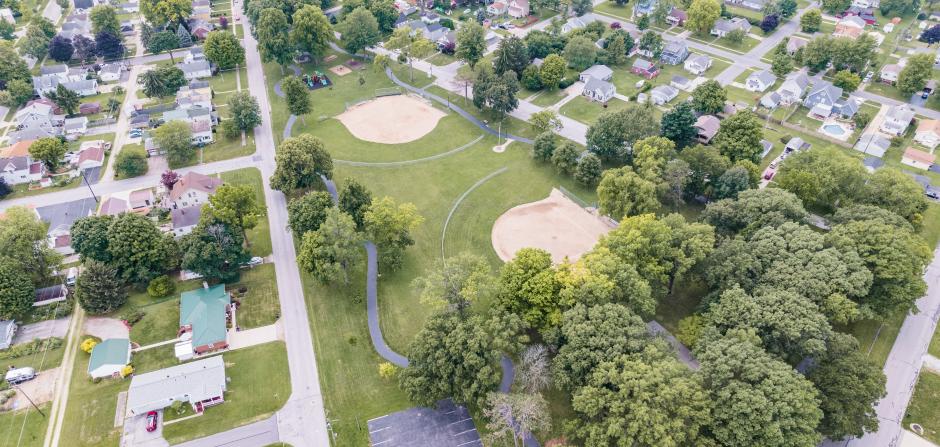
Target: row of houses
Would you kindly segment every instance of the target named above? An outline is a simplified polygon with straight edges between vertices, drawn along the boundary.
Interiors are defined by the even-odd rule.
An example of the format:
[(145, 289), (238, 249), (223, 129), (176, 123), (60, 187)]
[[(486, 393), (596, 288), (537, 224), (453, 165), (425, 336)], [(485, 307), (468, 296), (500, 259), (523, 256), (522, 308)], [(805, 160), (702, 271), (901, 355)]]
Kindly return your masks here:
[[(810, 110), (810, 116), (822, 120), (834, 116), (846, 120), (853, 118), (859, 109), (860, 100), (853, 96), (843, 99), (843, 90), (828, 81), (820, 80), (813, 84), (805, 72), (801, 70), (790, 74), (776, 91), (765, 94), (760, 100), (760, 105), (768, 109), (774, 109), (781, 106), (788, 106), (799, 103)], [(749, 77), (749, 85), (760, 86), (768, 86), (774, 83), (766, 84), (771, 79), (768, 75), (764, 81), (757, 81), (758, 72)]]
[[(57, 105), (48, 99), (44, 99), (33, 100), (15, 113), (13, 130), (7, 135), (7, 141), (12, 144), (24, 141), (30, 141), (48, 137), (57, 137), (62, 136), (68, 139), (75, 139), (87, 133), (89, 120), (86, 116), (82, 116), (67, 118), (62, 114)], [(90, 103), (80, 106), (79, 112), (84, 115), (96, 113), (100, 110), (100, 105), (96, 103)]]
[[(29, 148), (36, 140), (24, 140), (15, 143), (0, 150), (0, 177), (9, 185), (15, 185), (38, 182), (42, 185), (46, 183), (51, 184), (50, 174), (43, 163), (33, 159), (29, 153)], [(71, 177), (77, 177), (82, 170), (102, 166), (107, 151), (111, 144), (101, 140), (83, 142), (78, 151), (68, 153), (63, 161), (68, 170), (65, 174)]]

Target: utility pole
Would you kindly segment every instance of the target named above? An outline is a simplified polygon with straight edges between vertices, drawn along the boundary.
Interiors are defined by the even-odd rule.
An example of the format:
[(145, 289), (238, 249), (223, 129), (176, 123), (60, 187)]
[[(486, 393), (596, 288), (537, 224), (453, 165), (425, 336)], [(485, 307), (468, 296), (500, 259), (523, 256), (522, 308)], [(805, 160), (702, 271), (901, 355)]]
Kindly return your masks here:
[(15, 385), (13, 385), (13, 389), (14, 388), (24, 396), (36, 410), (38, 412), (45, 418), (46, 416), (42, 411), (28, 395), (28, 394), (23, 391), (19, 386)]
[[(95, 194), (89, 182), (88, 181), (86, 176), (84, 172), (83, 171), (82, 176), (83, 180), (87, 187), (91, 193), (96, 203), (100, 203), (98, 198)], [(100, 176), (100, 171), (99, 174)]]

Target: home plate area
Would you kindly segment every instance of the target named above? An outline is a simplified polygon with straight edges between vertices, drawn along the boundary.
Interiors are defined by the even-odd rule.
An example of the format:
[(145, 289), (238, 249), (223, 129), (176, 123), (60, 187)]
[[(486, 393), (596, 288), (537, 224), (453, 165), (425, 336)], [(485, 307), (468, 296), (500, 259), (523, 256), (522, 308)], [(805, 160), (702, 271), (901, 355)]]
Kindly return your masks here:
[(438, 402), (437, 409), (417, 407), (379, 417), (368, 421), (371, 446), (392, 447), (406, 446), (411, 447), (478, 447), (483, 445), (470, 414), (465, 407), (456, 405), (448, 398)]

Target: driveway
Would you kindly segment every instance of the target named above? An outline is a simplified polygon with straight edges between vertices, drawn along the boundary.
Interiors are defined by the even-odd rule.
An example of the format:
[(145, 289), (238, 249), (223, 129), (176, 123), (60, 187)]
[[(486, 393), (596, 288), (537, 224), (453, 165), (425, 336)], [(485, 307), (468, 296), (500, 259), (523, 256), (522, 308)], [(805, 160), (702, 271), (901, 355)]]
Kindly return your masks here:
[(129, 338), (129, 330), (123, 321), (113, 318), (95, 317), (91, 317), (86, 319), (84, 326), (84, 333), (89, 334), (102, 339), (117, 338)]
[(89, 184), (96, 184), (100, 179), (101, 167), (95, 167), (89, 168), (84, 170), (83, 174), (87, 180)]
[(37, 339), (42, 339), (52, 337), (64, 338), (67, 333), (70, 319), (70, 316), (53, 320), (48, 320), (21, 326), (18, 329), (13, 341), (14, 345), (28, 342)]
[(162, 437), (163, 421), (163, 412), (158, 410), (158, 420), (157, 429), (152, 432), (146, 432), (146, 415), (135, 416), (131, 416), (125, 419), (124, 424), (124, 429), (121, 444), (122, 447), (168, 447), (169, 443)]

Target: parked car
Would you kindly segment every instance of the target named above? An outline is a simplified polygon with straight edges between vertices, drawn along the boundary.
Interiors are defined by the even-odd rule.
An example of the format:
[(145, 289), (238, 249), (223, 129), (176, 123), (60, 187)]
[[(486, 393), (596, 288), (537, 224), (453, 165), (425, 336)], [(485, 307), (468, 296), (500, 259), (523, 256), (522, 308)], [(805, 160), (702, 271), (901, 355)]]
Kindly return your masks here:
[(150, 411), (147, 415), (147, 421), (146, 430), (151, 433), (157, 429), (158, 415), (157, 411)]
[(926, 196), (932, 199), (940, 199), (940, 193), (937, 193), (939, 192), (932, 190), (930, 190), (925, 192)]
[(248, 262), (244, 263), (243, 265), (247, 267), (252, 267), (263, 264), (263, 258), (261, 257), (256, 256), (251, 258)]
[(773, 162), (769, 164), (769, 168), (774, 169), (776, 169), (778, 165), (779, 161), (773, 161)]
[(31, 380), (36, 377), (36, 372), (34, 368), (28, 367), (25, 367), (8, 370), (4, 378), (9, 384), (14, 385), (25, 382)]
[(66, 277), (66, 285), (70, 287), (76, 284), (77, 277), (79, 272), (77, 267), (71, 267), (68, 271)]
[(765, 173), (763, 177), (766, 180), (771, 180), (774, 176), (776, 172), (774, 169), (768, 169)]

